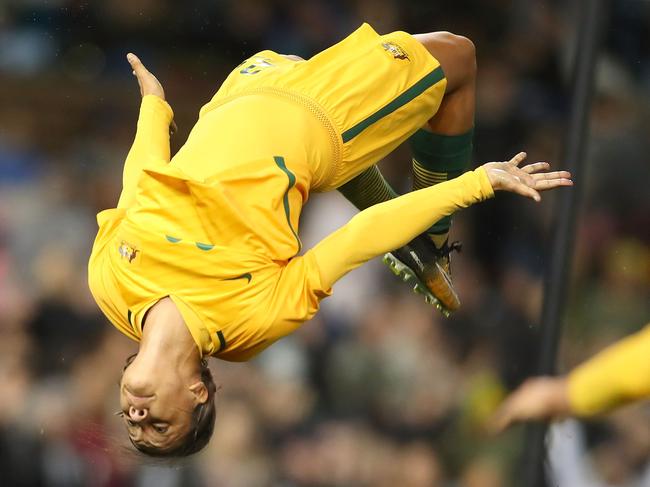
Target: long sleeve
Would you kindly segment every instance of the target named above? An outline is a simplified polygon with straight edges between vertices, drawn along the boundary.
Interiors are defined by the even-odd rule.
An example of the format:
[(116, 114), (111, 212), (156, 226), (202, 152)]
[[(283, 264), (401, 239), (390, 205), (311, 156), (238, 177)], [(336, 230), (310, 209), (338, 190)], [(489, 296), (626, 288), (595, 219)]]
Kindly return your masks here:
[(464, 208), (493, 196), (494, 193), (484, 169), (480, 168), (452, 180), (409, 193), (384, 203), (373, 206), (359, 213), (345, 225), (321, 241), (309, 252), (313, 253), (321, 274), (321, 282), (325, 290), (348, 272), (374, 257), (399, 248), (424, 231), (441, 218), (451, 214), (458, 209)]
[(646, 397), (650, 397), (650, 324), (642, 330), (620, 341), (607, 348), (572, 371), (568, 376), (569, 401), (573, 412), (580, 416), (590, 416), (605, 412), (619, 405)]
[(158, 96), (152, 95), (147, 95), (142, 98), (135, 139), (124, 165), (123, 176), (123, 187), (117, 208), (127, 208), (131, 206), (134, 200), (138, 181), (144, 167), (169, 163), (170, 157), (169, 129), (173, 116), (173, 112), (170, 106)]

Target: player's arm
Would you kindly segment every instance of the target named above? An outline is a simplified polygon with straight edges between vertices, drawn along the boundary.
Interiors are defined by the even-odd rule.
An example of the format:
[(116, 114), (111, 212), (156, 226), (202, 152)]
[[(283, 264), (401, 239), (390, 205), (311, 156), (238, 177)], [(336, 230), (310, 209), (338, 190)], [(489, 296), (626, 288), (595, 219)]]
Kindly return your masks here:
[(618, 406), (640, 399), (650, 397), (650, 324), (641, 331), (622, 340), (607, 348), (576, 368), (566, 376), (558, 377), (539, 377), (528, 380), (508, 397), (495, 415), (494, 430), (500, 431), (517, 422), (550, 419), (567, 416), (575, 416), (588, 417), (609, 411)]
[(539, 191), (573, 184), (567, 171), (545, 172), (550, 166), (546, 163), (534, 163), (519, 169), (518, 165), (526, 158), (526, 153), (520, 153), (508, 162), (489, 163), (452, 180), (403, 195), (390, 201), (373, 206), (357, 214), (350, 222), (327, 237), (311, 250), (320, 270), (322, 283), (326, 289), (348, 272), (374, 257), (403, 246), (443, 217), (451, 214), (457, 210), (492, 197), (495, 190), (511, 191), (540, 201)]
[(124, 165), (123, 176), (123, 187), (118, 204), (118, 208), (127, 208), (131, 206), (134, 200), (138, 180), (145, 166), (168, 163), (170, 159), (170, 131), (175, 129), (172, 110), (165, 100), (164, 90), (156, 78), (142, 63), (135, 54), (128, 54), (127, 58), (139, 83), (142, 98), (135, 139)]

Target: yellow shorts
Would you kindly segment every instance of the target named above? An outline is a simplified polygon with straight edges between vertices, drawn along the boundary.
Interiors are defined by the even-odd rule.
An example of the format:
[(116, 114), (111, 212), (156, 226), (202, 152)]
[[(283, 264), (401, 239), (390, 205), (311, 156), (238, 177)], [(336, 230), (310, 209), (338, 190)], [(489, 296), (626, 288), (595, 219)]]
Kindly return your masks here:
[[(322, 167), (311, 168), (314, 175), (311, 190), (328, 191), (336, 188), (378, 162), (428, 121), (437, 111), (445, 92), (446, 79), (439, 63), (423, 46), (408, 33), (399, 31), (380, 36), (367, 24), (363, 24), (359, 29), (337, 44), (304, 61), (293, 61), (273, 51), (262, 51), (247, 59), (230, 74), (214, 97), (201, 111), (201, 116), (235, 98), (251, 94), (265, 94), (293, 99), (308, 108), (328, 130), (330, 145), (327, 161), (315, 163)], [(278, 123), (278, 137), (286, 138), (286, 127)], [(248, 140), (255, 141), (255, 133), (248, 133)]]

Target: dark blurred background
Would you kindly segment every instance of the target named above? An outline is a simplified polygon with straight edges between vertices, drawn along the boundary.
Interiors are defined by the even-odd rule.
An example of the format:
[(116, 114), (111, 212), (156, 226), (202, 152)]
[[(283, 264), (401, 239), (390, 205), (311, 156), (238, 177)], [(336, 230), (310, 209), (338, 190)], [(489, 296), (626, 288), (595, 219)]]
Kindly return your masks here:
[[(454, 272), (464, 306), (452, 319), (444, 319), (403, 286), (377, 261), (344, 278), (313, 321), (248, 364), (211, 363), (219, 387), (217, 429), (210, 447), (197, 458), (176, 465), (156, 464), (130, 452), (116, 411), (121, 363), (136, 348), (101, 316), (86, 288), (86, 263), (96, 230), (95, 213), (116, 204), (122, 165), (134, 133), (140, 94), (124, 57), (127, 51), (136, 52), (163, 83), (180, 131), (172, 141), (174, 152), (181, 146), (204, 104), (232, 68), (262, 48), (308, 57), (341, 39), (366, 20), (379, 32), (448, 30), (470, 37), (477, 45), (479, 76), (474, 164), (505, 159), (524, 148), (532, 160), (548, 160), (560, 168), (569, 99), (567, 91), (576, 27), (583, 17), (573, 1), (444, 0), (434, 1), (362, 0), (111, 0), (91, 2), (72, 0), (0, 0), (0, 485), (4, 487), (339, 486), (489, 487), (516, 486), (524, 437), (520, 428), (494, 439), (485, 433), (486, 422), (503, 396), (532, 372), (538, 352), (542, 279), (556, 206), (551, 194), (539, 205), (506, 194), (456, 217), (452, 237), (465, 241), (463, 253), (454, 260)], [(650, 2), (639, 0), (610, 1), (604, 45), (598, 65), (585, 176), (575, 183), (581, 202), (560, 368), (565, 371), (614, 339), (638, 329), (650, 319), (650, 38)], [(574, 479), (560, 487), (650, 486), (650, 412), (646, 403), (588, 423), (566, 424), (555, 430), (550, 465), (558, 477)], [(307, 247), (347, 220), (355, 211), (339, 194), (316, 195), (305, 208), (301, 230)], [(402, 147), (381, 164), (391, 182), (403, 191), (410, 190), (410, 156)]]

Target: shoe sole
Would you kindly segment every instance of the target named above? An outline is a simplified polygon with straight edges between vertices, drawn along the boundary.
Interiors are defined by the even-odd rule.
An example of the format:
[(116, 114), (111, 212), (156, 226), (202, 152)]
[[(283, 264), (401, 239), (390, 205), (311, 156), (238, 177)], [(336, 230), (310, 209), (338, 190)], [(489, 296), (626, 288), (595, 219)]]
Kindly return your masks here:
[(428, 288), (417, 276), (412, 269), (391, 253), (386, 253), (382, 260), (395, 275), (401, 280), (409, 284), (413, 284), (412, 288), (414, 293), (424, 296), (425, 302), (432, 305), (442, 313), (445, 317), (449, 317), (451, 315), (451, 311), (444, 306), (431, 292)]

